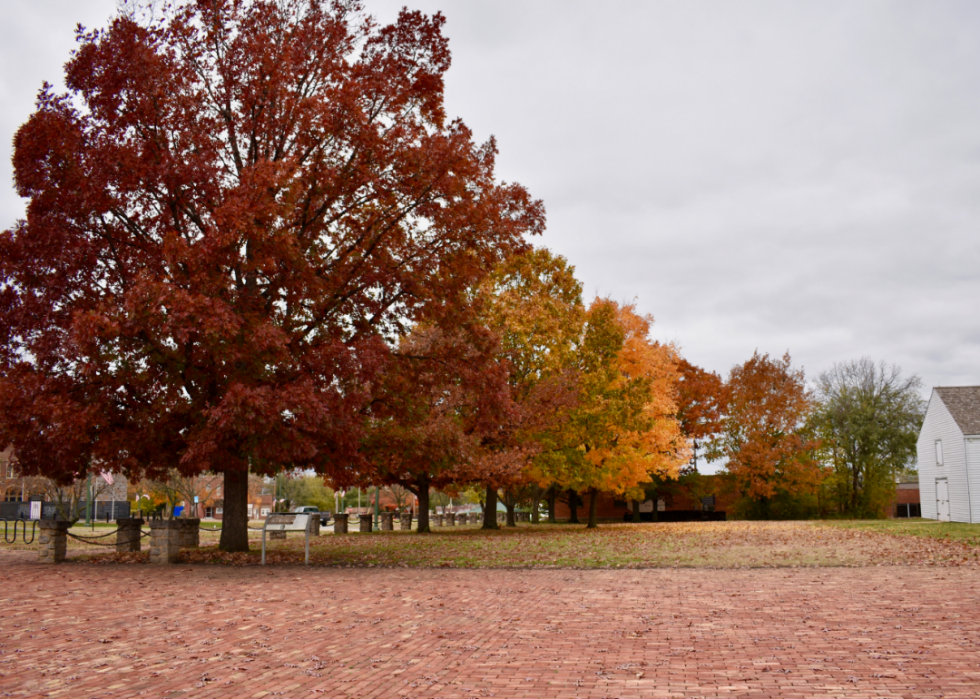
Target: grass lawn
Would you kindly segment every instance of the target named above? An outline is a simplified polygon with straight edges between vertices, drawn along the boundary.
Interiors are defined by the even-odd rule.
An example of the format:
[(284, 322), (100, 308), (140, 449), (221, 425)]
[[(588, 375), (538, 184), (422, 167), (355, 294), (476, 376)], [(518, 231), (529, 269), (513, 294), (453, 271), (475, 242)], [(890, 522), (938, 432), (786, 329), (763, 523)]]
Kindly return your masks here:
[[(750, 568), (903, 565), (976, 565), (980, 560), (980, 526), (917, 520), (786, 522), (604, 523), (595, 531), (580, 525), (522, 524), (515, 528), (486, 533), (474, 525), (437, 529), (429, 535), (398, 531), (336, 535), (327, 530), (311, 542), (311, 563), (338, 567), (497, 568)], [(261, 542), (260, 531), (250, 531), (250, 553), (228, 554), (217, 550), (221, 523), (208, 522), (200, 535), (201, 549), (181, 551), (181, 562), (244, 565), (259, 564)], [(148, 559), (149, 538), (144, 539), (140, 554), (117, 554), (108, 546), (94, 546), (69, 538), (69, 558), (100, 562), (140, 562)], [(270, 563), (303, 563), (303, 534), (289, 533), (287, 540), (267, 540), (267, 558)], [(114, 525), (97, 524), (94, 530), (80, 522), (70, 532), (84, 538), (112, 532)], [(37, 538), (32, 544), (0, 544), (0, 552), (38, 550)], [(100, 544), (114, 544), (113, 536), (93, 540)]]
[(917, 518), (911, 519), (826, 521), (822, 523), (829, 526), (861, 531), (867, 531), (904, 536), (914, 536), (965, 542), (975, 546), (980, 545), (980, 524), (970, 524), (947, 522)]
[[(501, 568), (753, 568), (906, 565), (977, 565), (980, 548), (973, 540), (922, 536), (881, 522), (877, 528), (866, 523), (784, 522), (703, 522), (687, 523), (604, 524), (594, 531), (579, 525), (525, 525), (486, 533), (475, 527), (442, 528), (424, 536), (413, 532), (355, 533), (341, 536), (326, 532), (311, 541), (311, 563), (337, 567)], [(218, 534), (201, 532), (201, 549), (181, 551), (181, 562), (247, 565), (258, 564), (261, 539), (256, 531), (250, 534), (251, 552), (232, 554), (217, 551)], [(267, 559), (270, 564), (303, 563), (303, 535), (290, 534), (287, 540), (267, 541)], [(140, 554), (93, 553), (91, 547), (84, 556), (95, 562), (139, 562), (147, 559), (146, 544)]]

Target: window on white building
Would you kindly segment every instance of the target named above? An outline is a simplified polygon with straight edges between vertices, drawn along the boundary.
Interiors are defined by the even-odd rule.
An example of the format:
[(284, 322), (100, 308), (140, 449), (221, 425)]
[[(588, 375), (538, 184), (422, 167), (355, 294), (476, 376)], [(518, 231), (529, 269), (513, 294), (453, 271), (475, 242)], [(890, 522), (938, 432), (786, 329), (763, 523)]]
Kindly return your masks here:
[(942, 443), (940, 439), (935, 442), (936, 456), (936, 462), (937, 466), (943, 466), (943, 456)]

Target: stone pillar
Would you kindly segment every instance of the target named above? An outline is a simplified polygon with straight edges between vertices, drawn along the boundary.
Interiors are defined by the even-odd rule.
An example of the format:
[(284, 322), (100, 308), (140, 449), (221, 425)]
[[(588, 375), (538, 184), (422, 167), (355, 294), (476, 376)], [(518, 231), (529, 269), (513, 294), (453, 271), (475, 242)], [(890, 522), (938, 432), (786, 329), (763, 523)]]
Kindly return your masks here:
[(199, 548), (200, 538), (200, 518), (179, 518), (173, 521), (176, 523), (179, 533), (179, 544), (180, 548)]
[(72, 523), (67, 521), (40, 520), (39, 525), (40, 529), (39, 540), (40, 546), (38, 562), (49, 563), (60, 563), (65, 560), (67, 549), (67, 533)]
[(400, 514), (400, 530), (412, 530), (412, 515), (410, 512), (406, 512)]
[(434, 518), (435, 525), (439, 527), (443, 527), (444, 525), (445, 518), (444, 514), (437, 514)]
[(372, 523), (373, 515), (369, 513), (370, 514), (359, 514), (359, 531), (362, 533), (370, 533), (372, 530)]
[(177, 562), (180, 545), (180, 530), (174, 520), (156, 519), (150, 521), (151, 535), (150, 562), (154, 564), (172, 564)]
[(116, 520), (118, 528), (116, 539), (116, 552), (139, 552), (141, 549), (141, 528), (144, 523), (143, 518), (121, 518)]
[(334, 515), (334, 534), (348, 534), (348, 526), (349, 514), (345, 513), (338, 513)]
[(456, 513), (448, 513), (445, 515), (446, 519), (446, 525), (451, 527), (456, 525)]
[(320, 534), (321, 519), (319, 514), (315, 514), (311, 516), (310, 527), (310, 537), (318, 537)]
[(392, 512), (380, 512), (381, 524), (381, 531), (393, 531), (393, 527), (394, 513)]
[(498, 524), (505, 524), (506, 522), (506, 513), (501, 512), (497, 512), (497, 520)]

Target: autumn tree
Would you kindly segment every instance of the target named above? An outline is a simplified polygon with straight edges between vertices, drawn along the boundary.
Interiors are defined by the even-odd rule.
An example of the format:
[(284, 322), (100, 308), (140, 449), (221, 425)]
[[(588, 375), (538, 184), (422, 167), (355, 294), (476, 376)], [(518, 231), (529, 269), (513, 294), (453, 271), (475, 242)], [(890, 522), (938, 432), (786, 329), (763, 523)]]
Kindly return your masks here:
[(704, 448), (705, 443), (722, 432), (727, 399), (726, 387), (720, 376), (716, 373), (707, 371), (679, 357), (677, 367), (678, 374), (677, 393), (678, 419), (683, 433), (691, 442), (692, 452), (690, 469), (696, 473), (699, 447)]
[(409, 509), (414, 501), (414, 495), (407, 489), (397, 484), (393, 484), (385, 487), (381, 492), (383, 497), (387, 497), (389, 501), (393, 502), (397, 511), (400, 513)]
[[(678, 379), (676, 387), (677, 417), (683, 433), (691, 443), (691, 459), (688, 466), (682, 469), (677, 479), (655, 477), (645, 490), (644, 497), (656, 500), (660, 492), (680, 487), (697, 499), (703, 494), (705, 483), (698, 473), (697, 460), (702, 454), (710, 458), (717, 455), (717, 450), (712, 448), (713, 441), (722, 433), (727, 402), (727, 386), (717, 373), (707, 371), (679, 357), (677, 366)], [(639, 509), (640, 500), (633, 500), (633, 522), (641, 521)], [(654, 507), (653, 516), (655, 522), (658, 516)]]
[(896, 475), (917, 459), (916, 445), (924, 414), (923, 401), (920, 394), (921, 380), (916, 376), (902, 377), (901, 368), (863, 358), (855, 361), (838, 363), (818, 377), (817, 388), (820, 403), (814, 414), (814, 423), (834, 472), (830, 483), (839, 513), (857, 517), (881, 517), (894, 496)]
[(96, 462), (134, 478), (213, 471), (224, 475), (223, 550), (247, 551), (247, 473), (273, 474), (283, 467), (313, 468), (343, 485), (353, 479), (373, 392), (402, 336), (417, 322), (465, 323), (466, 296), (497, 263), (525, 247), (524, 237), (543, 228), (543, 207), (518, 185), (500, 185), (494, 178), (495, 143), (476, 145), (463, 122), (446, 120), (442, 83), (451, 59), (441, 17), (403, 10), (391, 26), (379, 26), (364, 14), (358, 0), (190, 0), (160, 7), (154, 18), (139, 22), (122, 13), (104, 30), (78, 32), (78, 47), (66, 65), (64, 95), (45, 85), (34, 113), (16, 134), (13, 160), (17, 192), (27, 200), (27, 214), (0, 238), (0, 446), (12, 445), (24, 472), (67, 482)]
[(480, 326), (463, 327), (449, 332), (434, 327), (420, 326), (402, 341), (375, 393), (375, 399), (370, 407), (370, 425), (363, 440), (362, 452), (369, 467), (358, 471), (362, 484), (374, 483), (402, 486), (418, 498), (418, 533), (429, 532), (430, 490), (457, 490), (461, 484), (472, 483), (488, 472), (514, 470), (508, 459), (520, 459), (520, 454), (489, 452), (483, 444), (501, 423), (510, 422), (513, 407), (507, 382), (507, 367), (498, 361), (497, 337)]
[(220, 497), (221, 480), (211, 474), (192, 475), (188, 476), (181, 473), (176, 469), (172, 469), (166, 473), (164, 478), (156, 480), (147, 480), (142, 483), (144, 487), (166, 500), (171, 518), (176, 508), (182, 501), (185, 505), (183, 513), (185, 517), (197, 517), (196, 502), (205, 503), (211, 501), (212, 493)]
[(823, 476), (821, 467), (813, 454), (819, 444), (806, 433), (806, 422), (815, 404), (806, 387), (803, 369), (792, 369), (789, 353), (778, 359), (755, 352), (751, 359), (731, 370), (728, 382), (728, 406), (724, 432), (717, 445), (717, 454), (727, 460), (726, 468), (738, 491), (753, 504), (755, 515), (766, 519), (776, 513), (771, 506), (777, 496), (795, 496), (815, 490)]
[(560, 426), (577, 397), (575, 351), (581, 338), (585, 312), (581, 297), (581, 283), (574, 277), (574, 268), (563, 258), (544, 248), (535, 248), (502, 262), (480, 287), (481, 319), (500, 339), (500, 361), (506, 362), (512, 408), (509, 421), (499, 423), (496, 430), (486, 436), (484, 446), (490, 452), (487, 457), (509, 467), (489, 469), (475, 475), (485, 487), (484, 529), (497, 529), (496, 506), (499, 490), (503, 491), (508, 526), (516, 526), (514, 515), (516, 504), (530, 496), (535, 513), (542, 494), (541, 471), (534, 464), (536, 459), (546, 458), (553, 441), (548, 434)]
[(652, 318), (637, 314), (633, 305), (620, 305), (608, 299), (596, 299), (588, 310), (584, 335), (579, 352), (580, 378), (579, 401), (562, 433), (566, 446), (563, 459), (554, 459), (548, 466), (552, 479), (575, 491), (589, 493), (589, 528), (596, 526), (598, 492), (603, 491), (627, 497), (640, 493), (643, 485), (656, 476), (676, 475), (680, 467), (689, 458), (690, 452), (677, 420), (677, 407), (675, 402), (676, 354), (673, 348), (650, 340), (649, 333)]

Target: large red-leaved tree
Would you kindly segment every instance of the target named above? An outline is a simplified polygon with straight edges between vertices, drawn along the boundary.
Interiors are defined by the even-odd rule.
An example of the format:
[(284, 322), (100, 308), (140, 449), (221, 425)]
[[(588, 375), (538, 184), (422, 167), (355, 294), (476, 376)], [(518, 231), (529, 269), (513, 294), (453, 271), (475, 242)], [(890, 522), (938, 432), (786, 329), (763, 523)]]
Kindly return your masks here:
[(445, 119), (442, 80), (451, 60), (440, 17), (403, 11), (392, 26), (378, 27), (355, 0), (200, 0), (176, 5), (148, 24), (119, 15), (104, 31), (78, 31), (78, 47), (66, 66), (66, 94), (43, 87), (34, 113), (15, 135), (16, 190), (27, 200), (27, 216), (0, 237), (0, 445), (12, 444), (22, 470), (68, 481), (94, 467), (153, 477), (173, 467), (186, 474), (211, 471), (225, 474), (223, 550), (246, 550), (247, 473), (273, 473), (283, 465), (310, 466), (341, 481), (355, 479), (367, 405), (399, 339), (418, 321), (447, 325), (471, 306), (459, 301), (493, 265), (525, 246), (524, 236), (543, 229), (543, 207), (518, 185), (502, 185), (494, 179), (495, 143), (475, 145), (465, 124)]

